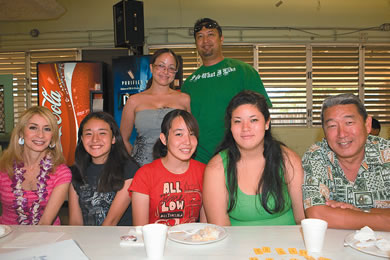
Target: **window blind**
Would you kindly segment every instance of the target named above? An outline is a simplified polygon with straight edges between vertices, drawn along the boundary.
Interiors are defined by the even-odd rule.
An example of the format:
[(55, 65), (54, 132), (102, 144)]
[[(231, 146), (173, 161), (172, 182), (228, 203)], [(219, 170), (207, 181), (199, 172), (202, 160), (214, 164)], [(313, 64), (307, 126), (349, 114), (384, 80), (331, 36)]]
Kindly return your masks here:
[(369, 113), (382, 123), (390, 123), (390, 46), (366, 46), (364, 49), (364, 95), (365, 105)]
[[(259, 73), (273, 104), (271, 115), (273, 125), (286, 126), (296, 125), (303, 126), (319, 126), (322, 101), (328, 96), (343, 93), (353, 93), (361, 97), (369, 113), (374, 116), (382, 123), (390, 123), (390, 44), (284, 44), (268, 43), (266, 44), (257, 44), (223, 45), (224, 56), (241, 60), (253, 66)], [(37, 105), (37, 81), (36, 62), (70, 61), (81, 60), (80, 49), (59, 49), (57, 50), (41, 50), (0, 52), (0, 74), (12, 74), (15, 122), (24, 110), (33, 105)], [(159, 45), (149, 46), (149, 54), (160, 48), (170, 48), (183, 58), (183, 76), (184, 80), (203, 64), (194, 44), (189, 45)]]
[(320, 116), (322, 103), (325, 98), (331, 95), (335, 95), (343, 93), (352, 93), (358, 96), (359, 92), (359, 46), (312, 46), (312, 85), (313, 107), (313, 125), (321, 125)]
[(23, 52), (0, 52), (0, 74), (13, 74), (13, 80), (14, 123), (17, 123), (22, 112), (31, 106), (38, 105), (37, 76), (36, 66), (37, 62), (71, 61), (80, 60), (79, 49), (60, 49), (58, 50), (34, 50)]
[(13, 93), (14, 115), (14, 122), (17, 122), (17, 119), (20, 115), (29, 105), (27, 102), (27, 98), (30, 94), (27, 89), (26, 70), (26, 52), (16, 52), (0, 52), (0, 74), (5, 75), (9, 74), (13, 75)]
[(306, 125), (306, 119), (306, 54), (304, 45), (292, 46), (276, 46), (260, 45), (257, 47), (258, 55), (258, 71), (269, 96), (272, 102), (273, 106), (271, 110), (271, 119), (273, 125)]

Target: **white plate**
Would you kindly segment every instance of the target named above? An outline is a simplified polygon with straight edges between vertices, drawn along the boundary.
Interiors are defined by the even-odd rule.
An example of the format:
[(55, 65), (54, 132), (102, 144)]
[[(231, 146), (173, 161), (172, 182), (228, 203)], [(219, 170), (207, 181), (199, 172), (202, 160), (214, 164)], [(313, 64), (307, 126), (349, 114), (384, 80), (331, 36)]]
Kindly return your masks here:
[[(228, 233), (227, 232), (223, 227), (211, 224), (201, 223), (189, 223), (187, 224), (182, 224), (171, 227), (168, 231), (168, 238), (173, 241), (186, 244), (197, 245), (207, 244), (216, 242), (221, 240), (227, 237)], [(205, 241), (193, 241), (192, 239), (192, 235), (196, 233), (196, 232), (192, 234), (188, 234), (184, 232), (179, 232), (182, 231), (191, 231), (195, 230), (198, 231), (206, 227), (212, 227), (218, 230), (219, 231), (219, 235), (217, 239), (213, 240)]]
[[(354, 238), (355, 232), (348, 234), (345, 238), (345, 244), (359, 251), (369, 254), (377, 256), (389, 258), (390, 256), (390, 251), (383, 251), (376, 247), (375, 245), (373, 246), (362, 248), (364, 247), (358, 247), (356, 244), (360, 242)], [(375, 232), (377, 239), (385, 238), (384, 239), (390, 240), (390, 233), (388, 232)]]
[(3, 234), (0, 234), (0, 238), (7, 236), (8, 234), (12, 232), (12, 231), (11, 227), (10, 227), (6, 225), (0, 225), (2, 227), (6, 230), (5, 231)]

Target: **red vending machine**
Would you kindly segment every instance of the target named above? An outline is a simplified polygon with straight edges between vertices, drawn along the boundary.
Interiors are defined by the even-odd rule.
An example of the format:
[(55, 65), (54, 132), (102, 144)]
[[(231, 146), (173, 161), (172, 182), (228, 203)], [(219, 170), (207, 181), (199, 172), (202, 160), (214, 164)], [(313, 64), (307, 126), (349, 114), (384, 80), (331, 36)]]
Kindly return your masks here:
[(74, 164), (74, 155), (77, 142), (77, 138), (78, 128), (82, 120), (90, 111), (97, 110), (103, 110), (103, 62), (78, 62), (64, 62), (42, 63), (37, 63), (38, 83), (38, 102), (40, 106), (44, 106), (50, 109), (57, 119), (57, 123), (59, 127), (62, 147), (65, 158), (68, 165)]

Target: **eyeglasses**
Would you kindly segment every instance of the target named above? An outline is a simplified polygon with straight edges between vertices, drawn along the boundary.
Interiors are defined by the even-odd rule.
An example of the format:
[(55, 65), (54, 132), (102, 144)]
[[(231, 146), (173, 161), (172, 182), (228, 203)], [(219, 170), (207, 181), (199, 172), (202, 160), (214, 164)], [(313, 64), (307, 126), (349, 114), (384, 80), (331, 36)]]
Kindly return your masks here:
[(178, 70), (176, 68), (172, 67), (168, 67), (162, 64), (153, 64), (154, 67), (158, 69), (156, 70), (162, 71), (160, 72), (165, 72), (167, 69), (168, 73), (175, 74), (173, 73), (177, 73)]
[(194, 34), (195, 34), (200, 31), (201, 31), (204, 26), (207, 29), (218, 29), (216, 30), (220, 31), (220, 26), (215, 22), (205, 22), (195, 26), (194, 29)]

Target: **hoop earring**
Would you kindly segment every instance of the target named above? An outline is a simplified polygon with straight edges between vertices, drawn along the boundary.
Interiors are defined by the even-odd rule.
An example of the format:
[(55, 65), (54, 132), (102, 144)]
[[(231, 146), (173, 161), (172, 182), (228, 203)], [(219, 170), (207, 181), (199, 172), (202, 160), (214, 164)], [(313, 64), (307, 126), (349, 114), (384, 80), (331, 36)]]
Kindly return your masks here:
[(55, 143), (53, 144), (49, 144), (49, 146), (47, 146), (51, 149), (54, 149), (56, 145)]
[(20, 137), (18, 140), (18, 144), (22, 146), (24, 145), (24, 141), (25, 142), (23, 137)]

